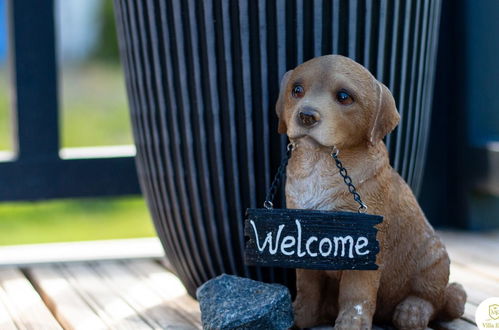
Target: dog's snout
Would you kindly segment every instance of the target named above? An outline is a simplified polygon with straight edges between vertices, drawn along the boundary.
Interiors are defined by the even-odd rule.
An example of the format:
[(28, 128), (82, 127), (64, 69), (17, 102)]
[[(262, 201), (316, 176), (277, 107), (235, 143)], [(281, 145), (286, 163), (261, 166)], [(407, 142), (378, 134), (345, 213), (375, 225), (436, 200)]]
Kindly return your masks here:
[(307, 127), (311, 127), (315, 125), (320, 121), (320, 117), (319, 113), (315, 110), (307, 107), (299, 111), (298, 116), (298, 121), (302, 126)]

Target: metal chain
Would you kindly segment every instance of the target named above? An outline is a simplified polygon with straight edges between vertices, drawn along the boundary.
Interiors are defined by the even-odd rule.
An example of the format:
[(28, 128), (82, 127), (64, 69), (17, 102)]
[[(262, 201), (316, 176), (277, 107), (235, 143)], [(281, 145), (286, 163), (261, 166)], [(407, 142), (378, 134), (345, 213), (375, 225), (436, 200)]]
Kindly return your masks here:
[(284, 177), (287, 165), (290, 158), (293, 150), (295, 146), (293, 143), (289, 143), (287, 147), (287, 151), (285, 156), (282, 160), (274, 179), (268, 191), (267, 190), (266, 198), (263, 206), (267, 209), (273, 209), (273, 202), (275, 194), (280, 185), (282, 178)]
[[(273, 209), (273, 201), (276, 193), (281, 183), (282, 178), (284, 177), (287, 165), (293, 151), (296, 145), (290, 142), (287, 147), (287, 151), (285, 156), (282, 160), (275, 177), (266, 195), (266, 199), (263, 206), (267, 209)], [(339, 151), (335, 146), (331, 154), (331, 155), (335, 162), (340, 174), (348, 188), (349, 192), (353, 195), (354, 200), (360, 205), (358, 209), (358, 213), (365, 213), (367, 210), (367, 205), (363, 203), (360, 196), (352, 182), (351, 178), (348, 174), (347, 170), (339, 159), (338, 157)]]
[(359, 194), (356, 190), (356, 187), (353, 185), (351, 177), (348, 174), (347, 170), (339, 159), (338, 157), (339, 151), (336, 147), (334, 147), (332, 153), (331, 151), (331, 155), (334, 160), (336, 164), (336, 166), (339, 170), (339, 172), (348, 188), (349, 192), (353, 195), (354, 200), (360, 205), (358, 209), (359, 214), (360, 213), (364, 213), (367, 211), (367, 207), (363, 202)]

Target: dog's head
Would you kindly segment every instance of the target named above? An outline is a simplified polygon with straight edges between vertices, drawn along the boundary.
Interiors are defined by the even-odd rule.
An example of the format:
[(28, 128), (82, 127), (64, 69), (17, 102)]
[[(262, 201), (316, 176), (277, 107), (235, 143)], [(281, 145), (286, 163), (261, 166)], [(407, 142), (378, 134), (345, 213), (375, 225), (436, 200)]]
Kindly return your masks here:
[(282, 79), (279, 97), (276, 106), (276, 111), (279, 118), (278, 132), (282, 134), (287, 133), (291, 141), (307, 135), (323, 146), (331, 147), (335, 146), (340, 149), (356, 146), (364, 143), (377, 144), (387, 134), (395, 128), (400, 118), (392, 95), (388, 88), (374, 78), (366, 68), (350, 59), (339, 55), (327, 55), (310, 60), (287, 72)]

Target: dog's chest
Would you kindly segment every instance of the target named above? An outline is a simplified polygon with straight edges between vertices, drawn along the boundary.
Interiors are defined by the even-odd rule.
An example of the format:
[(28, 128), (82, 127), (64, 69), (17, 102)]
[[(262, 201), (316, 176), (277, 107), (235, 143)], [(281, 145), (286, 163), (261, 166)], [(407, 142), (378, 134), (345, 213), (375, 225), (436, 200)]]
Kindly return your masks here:
[(334, 210), (338, 203), (340, 181), (333, 175), (338, 172), (333, 168), (326, 168), (321, 164), (316, 164), (315, 166), (311, 166), (304, 171), (300, 171), (300, 175), (294, 175), (292, 167), (288, 171), (286, 185), (286, 196), (288, 207), (292, 208), (303, 209), (330, 210)]

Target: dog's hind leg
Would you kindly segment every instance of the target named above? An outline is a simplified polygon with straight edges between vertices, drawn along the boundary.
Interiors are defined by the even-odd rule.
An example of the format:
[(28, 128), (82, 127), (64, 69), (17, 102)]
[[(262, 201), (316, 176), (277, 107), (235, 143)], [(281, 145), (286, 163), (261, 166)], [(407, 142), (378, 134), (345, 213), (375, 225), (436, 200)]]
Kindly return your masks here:
[(393, 318), (393, 323), (399, 330), (413, 330), (426, 329), (429, 322), (435, 310), (432, 304), (426, 300), (415, 296), (409, 296), (396, 306)]
[[(395, 309), (393, 316), (393, 324), (400, 329), (425, 329), (430, 321), (438, 317), (439, 312), (446, 308), (448, 295), (452, 295), (459, 291), (453, 286), (448, 287), (449, 269), (450, 262), (445, 248), (437, 236), (433, 236), (424, 246), (426, 247), (425, 252), (419, 259), (419, 272), (414, 274), (410, 281), (411, 289), (410, 295), (400, 302)], [(456, 308), (452, 308), (453, 313)], [(453, 316), (458, 314), (454, 312)], [(464, 300), (462, 304), (464, 307)]]
[(461, 284), (457, 283), (451, 283), (446, 287), (445, 292), (445, 298), (443, 306), (437, 316), (438, 319), (444, 321), (449, 321), (460, 317), (464, 314), (464, 310), (467, 297), (466, 293), (463, 288)]
[(414, 296), (410, 296), (405, 299), (396, 307), (393, 318), (393, 323), (398, 329), (405, 330), (413, 329), (415, 330), (427, 328), (427, 324), (434, 318), (444, 321), (449, 321), (460, 317), (464, 312), (464, 306), (466, 299), (466, 293), (460, 284), (452, 283), (445, 288), (443, 305), (439, 311), (436, 311), (432, 303), (422, 298)]

